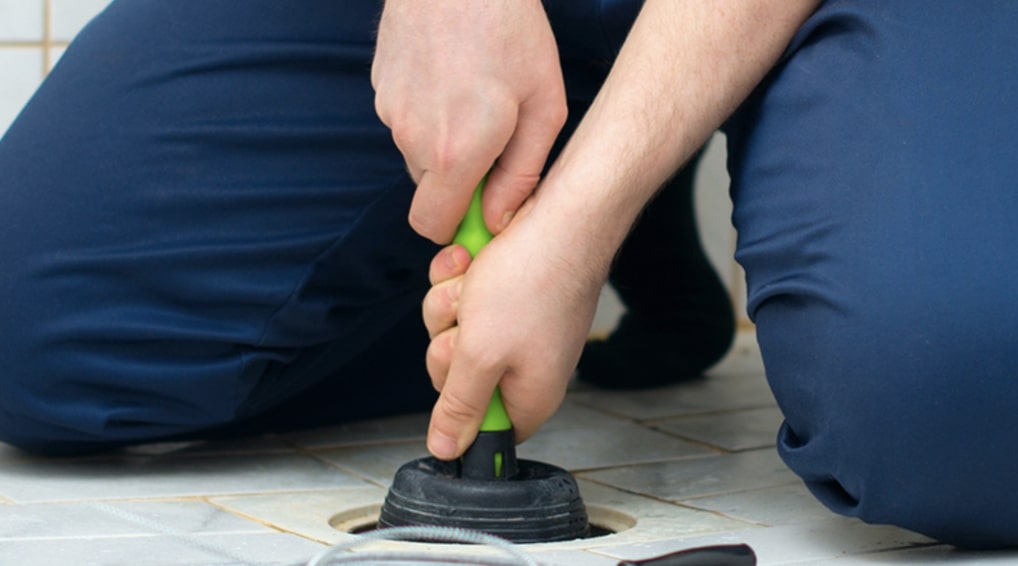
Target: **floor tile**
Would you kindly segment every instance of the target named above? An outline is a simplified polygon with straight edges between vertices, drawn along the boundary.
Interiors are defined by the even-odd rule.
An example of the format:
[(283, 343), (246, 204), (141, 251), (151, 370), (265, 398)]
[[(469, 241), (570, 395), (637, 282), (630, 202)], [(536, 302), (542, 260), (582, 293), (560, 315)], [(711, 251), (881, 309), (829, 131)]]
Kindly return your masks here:
[(529, 554), (542, 565), (553, 566), (618, 566), (619, 560), (612, 558), (582, 550), (559, 550), (557, 551), (530, 551)]
[(48, 66), (47, 73), (53, 70), (66, 51), (66, 47), (61, 46), (48, 47)]
[(685, 417), (652, 422), (653, 428), (688, 439), (708, 444), (729, 451), (741, 451), (775, 446), (778, 428), (784, 419), (778, 407), (762, 407), (764, 408), (719, 413), (709, 415)]
[(295, 536), (277, 533), (259, 534), (217, 534), (180, 537), (159, 535), (138, 537), (65, 539), (56, 544), (51, 540), (22, 540), (5, 543), (1, 553), (6, 564), (21, 564), (37, 566), (61, 565), (92, 566), (172, 566), (235, 565), (254, 566), (260, 564), (292, 564), (298, 561), (305, 561), (322, 549), (321, 545)]
[(243, 516), (248, 517), (282, 531), (297, 534), (306, 538), (328, 544), (333, 544), (347, 539), (345, 533), (333, 527), (330, 520), (351, 525), (362, 525), (371, 520), (377, 520), (377, 510), (369, 520), (364, 519), (364, 508), (376, 508), (381, 505), (387, 492), (386, 488), (375, 486), (360, 487), (292, 493), (213, 497), (209, 500), (217, 506)]
[(0, 466), (0, 493), (16, 503), (69, 501), (99, 499), (180, 497), (230, 493), (271, 492), (361, 485), (362, 481), (309, 456), (294, 454), (262, 454), (264, 455), (208, 456), (157, 458), (126, 457), (99, 459), (24, 462)]
[(892, 527), (869, 525), (853, 520), (837, 518), (829, 520), (794, 526), (748, 529), (737, 531), (727, 531), (701, 536), (658, 541), (640, 544), (597, 548), (594, 552), (619, 559), (635, 560), (644, 559), (683, 549), (718, 544), (747, 544), (756, 552), (759, 566), (772, 566), (829, 560), (838, 557), (858, 555), (884, 549), (895, 549), (931, 544), (930, 540), (920, 535)]
[(399, 467), (405, 463), (428, 455), (426, 444), (422, 441), (334, 448), (315, 451), (316, 455), (340, 468), (383, 486), (389, 486)]
[(42, 41), (44, 34), (44, 13), (43, 0), (0, 0), (0, 41)]
[(625, 423), (633, 423), (631, 419), (616, 416), (582, 405), (567, 398), (552, 417), (542, 425), (537, 434), (539, 435), (545, 432), (555, 430), (583, 428), (595, 428), (620, 422)]
[(426, 436), (431, 413), (423, 412), (413, 414), (376, 419), (335, 426), (281, 434), (280, 438), (294, 445), (312, 449), (382, 443), (414, 441), (423, 442)]
[(692, 498), (751, 490), (795, 483), (801, 481), (786, 468), (773, 450), (761, 450), (728, 455), (630, 466), (580, 474), (584, 478), (631, 491), (670, 501), (681, 501)]
[(724, 358), (717, 364), (705, 372), (709, 375), (718, 376), (764, 375), (764, 366), (759, 346), (757, 342), (755, 329), (738, 331), (731, 347)]
[(3, 79), (0, 83), (0, 139), (6, 131), (36, 90), (42, 79), (43, 73), (43, 49), (39, 47), (0, 47), (0, 68), (3, 74)]
[(51, 4), (50, 22), (52, 39), (56, 41), (68, 41), (74, 38), (83, 26), (109, 4), (111, 0), (50, 0)]
[(26, 539), (49, 539), (107, 537), (177, 533), (246, 532), (250, 533), (269, 532), (268, 528), (261, 524), (243, 519), (201, 501), (148, 501), (144, 502), (86, 502), (59, 504), (43, 504), (0, 507), (0, 547), (11, 541)]
[(629, 422), (614, 420), (596, 426), (573, 428), (556, 428), (539, 432), (518, 447), (518, 457), (547, 462), (571, 471), (618, 466), (707, 455), (713, 453), (708, 449)]
[(243, 454), (282, 452), (294, 452), (293, 447), (282, 439), (276, 436), (267, 435), (245, 438), (205, 441), (152, 443), (134, 446), (123, 449), (120, 454), (132, 456), (156, 456), (160, 457), (171, 456), (221, 455), (228, 456)]
[[(757, 527), (748, 523), (720, 516), (716, 514), (669, 503), (652, 498), (630, 493), (614, 488), (579, 478), (578, 482), (581, 494), (587, 506), (605, 508), (622, 513), (636, 520), (636, 525), (630, 530), (600, 539), (590, 539), (585, 546), (589, 548), (616, 544), (617, 540), (624, 539), (632, 543), (666, 539), (706, 533), (725, 532)], [(597, 513), (591, 510), (592, 521), (596, 522)]]
[(640, 421), (698, 414), (712, 413), (729, 410), (741, 410), (772, 406), (775, 402), (764, 377), (756, 373), (739, 376), (717, 376), (665, 387), (634, 391), (608, 391), (592, 389), (570, 392), (569, 398), (578, 403), (608, 413), (626, 417)]
[(801, 482), (774, 487), (733, 493), (723, 495), (683, 500), (684, 505), (717, 512), (730, 517), (770, 526), (791, 525), (832, 519), (835, 515), (812, 496)]

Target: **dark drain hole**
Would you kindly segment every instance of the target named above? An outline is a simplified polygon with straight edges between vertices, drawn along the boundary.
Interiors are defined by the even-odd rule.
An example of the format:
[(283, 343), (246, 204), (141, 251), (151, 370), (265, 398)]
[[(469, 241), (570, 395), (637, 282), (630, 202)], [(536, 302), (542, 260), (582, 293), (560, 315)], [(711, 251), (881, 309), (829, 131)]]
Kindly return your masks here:
[[(591, 539), (614, 534), (616, 531), (594, 524), (590, 524), (590, 531), (588, 535), (579, 540)], [(368, 524), (355, 527), (349, 531), (352, 534), (363, 534), (378, 530), (378, 521)], [(426, 541), (430, 543), (434, 541)], [(419, 542), (426, 542), (424, 541), (416, 541)]]

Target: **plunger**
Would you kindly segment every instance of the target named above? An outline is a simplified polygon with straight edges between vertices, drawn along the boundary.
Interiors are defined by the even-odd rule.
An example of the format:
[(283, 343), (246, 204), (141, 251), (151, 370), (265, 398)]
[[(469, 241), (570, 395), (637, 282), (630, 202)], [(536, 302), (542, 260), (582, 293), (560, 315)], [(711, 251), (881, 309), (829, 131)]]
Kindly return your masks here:
[[(564, 469), (545, 463), (517, 458), (512, 425), (502, 401), (500, 391), (496, 388), (476, 439), (459, 461), (442, 461), (429, 456), (403, 464), (396, 474), (381, 510), (379, 527), (422, 525), (465, 528), (489, 533), (517, 543), (530, 543), (569, 540), (588, 536), (590, 529), (586, 510), (574, 477)], [(474, 257), (492, 237), (484, 223), (481, 208), (482, 179), (475, 192), (468, 212), (460, 226), (454, 241), (464, 246)]]

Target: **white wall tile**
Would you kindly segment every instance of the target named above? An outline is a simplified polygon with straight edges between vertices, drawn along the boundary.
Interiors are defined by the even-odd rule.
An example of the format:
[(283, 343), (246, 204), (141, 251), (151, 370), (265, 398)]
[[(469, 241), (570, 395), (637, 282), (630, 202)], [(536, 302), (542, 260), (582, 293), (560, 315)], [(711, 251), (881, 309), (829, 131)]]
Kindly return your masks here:
[(51, 10), (50, 17), (52, 41), (71, 41), (84, 25), (109, 4), (110, 0), (51, 0)]
[(47, 72), (52, 70), (55, 66), (66, 50), (66, 48), (61, 46), (62, 47), (50, 47), (48, 51), (49, 58), (48, 61), (48, 67)]
[(9, 126), (36, 89), (41, 81), (43, 73), (43, 48), (16, 47), (0, 48), (0, 113), (0, 132), (6, 132)]
[(0, 0), (0, 41), (41, 41), (43, 37), (44, 23), (43, 12), (43, 0)]

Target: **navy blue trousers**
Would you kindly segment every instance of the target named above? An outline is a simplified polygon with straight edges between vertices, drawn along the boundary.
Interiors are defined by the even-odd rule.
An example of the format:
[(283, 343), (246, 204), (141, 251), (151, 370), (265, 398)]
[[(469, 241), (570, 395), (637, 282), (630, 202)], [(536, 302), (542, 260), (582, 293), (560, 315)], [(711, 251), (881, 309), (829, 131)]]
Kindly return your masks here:
[[(117, 0), (82, 33), (0, 143), (0, 363), (0, 439), (32, 451), (66, 453), (141, 441), (336, 422), (428, 407), (434, 399), (422, 362), (427, 336), (418, 318), (433, 247), (410, 231), (405, 220), (413, 188), (388, 132), (375, 116), (368, 77), (378, 3), (366, 1)], [(1018, 77), (1010, 68), (1018, 56), (1018, 3), (829, 1), (801, 29), (779, 65), (727, 124), (739, 260), (747, 270), (750, 314), (756, 322), (769, 380), (787, 420), (779, 433), (779, 452), (819, 499), (839, 513), (909, 528), (966, 547), (1018, 545), (1018, 493), (1010, 487), (1018, 472), (1018, 349), (1018, 269), (1015, 178)], [(546, 1), (557, 34), (572, 105), (580, 111), (598, 87), (639, 4), (634, 0)]]
[(836, 511), (874, 522), (902, 525), (949, 542), (971, 546), (1018, 545), (1018, 289), (1018, 105), (1018, 75), (1008, 68), (1018, 57), (1018, 4), (1009, 1), (949, 2), (854, 0), (827, 2), (798, 32), (781, 63), (726, 126), (738, 241), (737, 258), (746, 269), (750, 314), (756, 323), (768, 379), (786, 419), (779, 433), (779, 453), (819, 499)]

